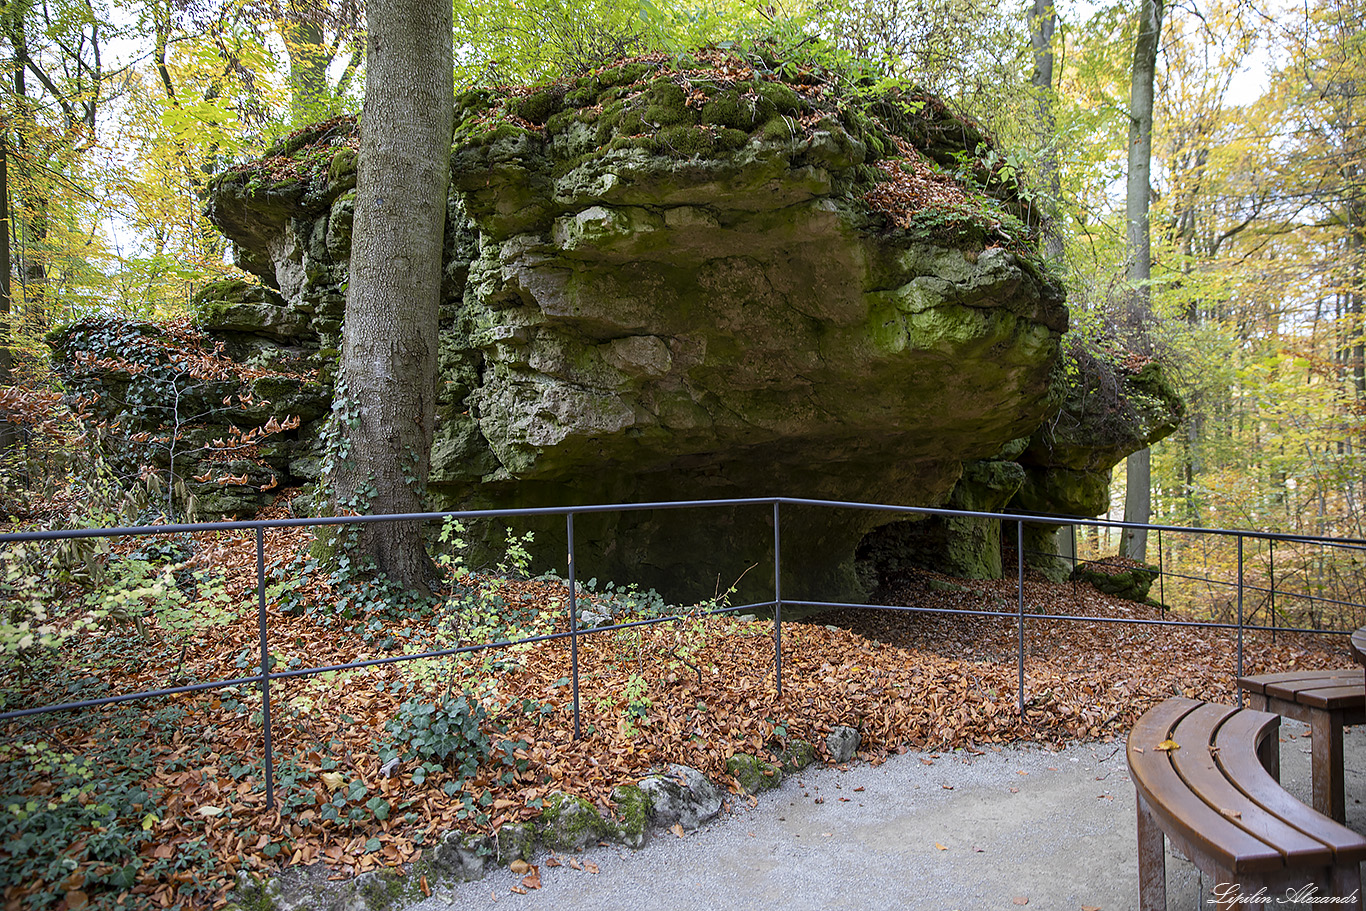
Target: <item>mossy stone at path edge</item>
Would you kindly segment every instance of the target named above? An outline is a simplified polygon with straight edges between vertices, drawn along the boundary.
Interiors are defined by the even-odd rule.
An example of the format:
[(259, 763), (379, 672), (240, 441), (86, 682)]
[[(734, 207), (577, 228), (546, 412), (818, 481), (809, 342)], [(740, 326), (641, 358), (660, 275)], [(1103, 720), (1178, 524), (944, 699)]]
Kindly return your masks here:
[(736, 754), (727, 759), (726, 769), (747, 793), (754, 794), (780, 786), (783, 777), (782, 768), (779, 764), (763, 760), (751, 754)]
[(648, 830), (652, 805), (648, 794), (636, 785), (620, 785), (613, 789), (610, 796), (616, 812), (615, 829), (611, 837), (615, 840), (629, 847), (638, 848), (644, 845), (648, 837)]
[(801, 771), (814, 762), (817, 756), (816, 750), (813, 744), (807, 741), (799, 739), (792, 739), (775, 756), (782, 771), (789, 774)]
[(549, 851), (579, 851), (611, 834), (610, 827), (592, 804), (584, 799), (555, 791), (548, 797), (541, 816), (536, 820), (535, 828), (538, 839)]

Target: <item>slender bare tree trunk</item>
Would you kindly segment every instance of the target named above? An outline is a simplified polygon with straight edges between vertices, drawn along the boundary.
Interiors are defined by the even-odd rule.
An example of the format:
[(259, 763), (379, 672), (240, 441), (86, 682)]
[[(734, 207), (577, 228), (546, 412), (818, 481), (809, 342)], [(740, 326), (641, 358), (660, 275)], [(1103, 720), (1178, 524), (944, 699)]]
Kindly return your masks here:
[[(354, 227), (340, 373), (334, 401), (335, 448), (330, 458), (333, 493), (338, 511), (384, 514), (420, 511), (423, 507), (433, 433), (439, 297), (453, 111), (452, 10), (449, 0), (379, 0), (370, 3), (366, 82)], [(415, 590), (426, 591), (431, 569), (419, 526), (413, 523), (376, 523), (364, 525), (345, 541), (353, 556), (374, 562), (376, 569)]]
[[(12, 348), (12, 333), (11, 320), (12, 304), (9, 197), (8, 188), (8, 134), (0, 131), (0, 386), (12, 385), (14, 381), (13, 374), (14, 358)], [(10, 453), (18, 443), (17, 427), (5, 420), (0, 420), (0, 460)]]
[(322, 26), (301, 16), (293, 16), (281, 24), (281, 31), (288, 55), (291, 114), (296, 126), (323, 118), (325, 111), (324, 105), (330, 98), (330, 88), (327, 76), (328, 51)]
[(13, 355), (11, 349), (11, 329), (12, 295), (11, 274), (12, 268), (10, 244), (10, 210), (8, 164), (8, 135), (0, 132), (0, 385), (9, 385), (12, 381)]
[(1045, 256), (1051, 261), (1060, 261), (1064, 255), (1063, 235), (1057, 221), (1061, 187), (1057, 150), (1056, 122), (1053, 91), (1055, 60), (1053, 41), (1057, 20), (1054, 0), (1033, 0), (1029, 21), (1034, 67), (1031, 81), (1036, 91), (1036, 130), (1043, 145), (1039, 166), (1049, 198), (1043, 226)]
[[(1165, 0), (1141, 0), (1131, 79), (1129, 146), (1126, 188), (1126, 243), (1128, 254), (1128, 278), (1131, 286), (1130, 321), (1142, 331), (1151, 315), (1151, 256), (1149, 206), (1155, 71)], [(1128, 456), (1124, 518), (1126, 522), (1147, 523), (1151, 518), (1151, 481), (1150, 452), (1147, 448)], [(1120, 555), (1141, 561), (1146, 559), (1147, 529), (1126, 529), (1120, 547)]]

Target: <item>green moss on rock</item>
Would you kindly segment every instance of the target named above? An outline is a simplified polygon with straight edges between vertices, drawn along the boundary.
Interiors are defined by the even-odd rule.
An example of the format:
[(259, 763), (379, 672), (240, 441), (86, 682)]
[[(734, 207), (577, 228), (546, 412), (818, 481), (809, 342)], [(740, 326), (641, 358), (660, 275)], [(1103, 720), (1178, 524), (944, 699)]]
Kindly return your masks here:
[(761, 80), (756, 83), (756, 91), (781, 114), (796, 115), (802, 111), (802, 103), (800, 98), (791, 86), (779, 81)]
[(700, 122), (731, 128), (747, 130), (754, 126), (752, 111), (749, 105), (742, 105), (738, 91), (729, 89), (713, 96), (703, 104), (699, 116)]
[(717, 138), (717, 147), (725, 151), (735, 151), (746, 145), (749, 141), (749, 135), (740, 129), (726, 128), (720, 131)]
[(785, 141), (793, 139), (797, 134), (796, 122), (785, 116), (780, 115), (769, 118), (763, 125), (760, 131), (760, 137), (767, 141)]
[(511, 113), (532, 123), (543, 124), (553, 115), (561, 111), (566, 95), (565, 88), (558, 86), (553, 86), (544, 90), (534, 92), (511, 101), (508, 106)]
[(1160, 574), (1159, 567), (1119, 558), (1107, 558), (1100, 560), (1079, 564), (1070, 575), (1071, 580), (1088, 582), (1099, 591), (1128, 600), (1142, 603), (1147, 601), (1152, 584)]
[(645, 121), (662, 126), (695, 122), (694, 115), (686, 105), (686, 95), (682, 87), (671, 81), (662, 80), (653, 84), (646, 94), (646, 105), (643, 115)]
[(780, 764), (767, 761), (750, 754), (735, 754), (726, 761), (727, 772), (734, 777), (741, 787), (748, 793), (754, 794), (780, 786), (783, 776), (783, 770)]
[(541, 816), (536, 821), (535, 829), (538, 840), (549, 850), (578, 851), (610, 834), (610, 828), (591, 803), (582, 798), (557, 792), (550, 795)]
[(664, 128), (658, 135), (658, 145), (674, 157), (684, 158), (710, 155), (716, 148), (716, 136), (703, 127), (687, 125), (677, 125)]
[(654, 69), (649, 64), (641, 63), (627, 63), (606, 69), (597, 75), (597, 82), (605, 88), (616, 86), (626, 86), (638, 82)]
[(777, 763), (783, 772), (790, 774), (799, 772), (809, 766), (818, 757), (814, 745), (807, 741), (799, 739), (791, 739), (775, 756)]
[(354, 150), (346, 148), (340, 150), (333, 155), (330, 162), (328, 172), (328, 180), (332, 189), (339, 191), (354, 188), (358, 157)]
[(651, 808), (650, 796), (637, 785), (622, 785), (613, 789), (610, 796), (615, 809), (614, 829), (608, 834), (611, 839), (630, 847), (637, 848), (642, 847), (647, 839)]

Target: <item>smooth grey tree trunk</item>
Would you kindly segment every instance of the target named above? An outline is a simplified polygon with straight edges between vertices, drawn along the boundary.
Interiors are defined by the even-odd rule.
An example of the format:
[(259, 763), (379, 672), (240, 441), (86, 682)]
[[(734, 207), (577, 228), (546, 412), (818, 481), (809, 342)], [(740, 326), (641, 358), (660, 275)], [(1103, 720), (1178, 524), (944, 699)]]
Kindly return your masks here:
[[(385, 514), (420, 511), (423, 507), (433, 434), (439, 298), (453, 112), (452, 9), (448, 0), (376, 0), (368, 5), (367, 71), (351, 258), (340, 373), (334, 404), (335, 447), (330, 458), (332, 490), (338, 512)], [(371, 523), (342, 538), (353, 557), (370, 558), (381, 572), (415, 590), (426, 591), (432, 566), (416, 523)]]
[[(0, 386), (12, 385), (13, 381), (13, 364), (11, 317), (11, 281), (10, 224), (8, 182), (8, 137), (6, 132), (0, 132)], [(8, 421), (0, 420), (0, 459), (7, 457), (16, 446), (19, 438), (17, 428)]]
[[(1129, 144), (1126, 189), (1126, 227), (1127, 275), (1130, 285), (1129, 320), (1136, 329), (1143, 332), (1151, 315), (1151, 256), (1149, 206), (1155, 72), (1164, 6), (1163, 0), (1141, 0), (1131, 79)], [(1128, 456), (1124, 518), (1125, 522), (1146, 523), (1151, 520), (1151, 485), (1150, 452), (1147, 448)], [(1146, 529), (1126, 529), (1119, 548), (1120, 555), (1139, 561), (1146, 560)]]
[(1041, 142), (1042, 149), (1039, 166), (1048, 197), (1043, 226), (1044, 254), (1049, 261), (1060, 262), (1064, 254), (1063, 236), (1058, 220), (1061, 191), (1060, 173), (1058, 160), (1054, 89), (1055, 54), (1053, 44), (1057, 21), (1054, 0), (1034, 0), (1029, 16), (1029, 24), (1034, 66), (1031, 82), (1036, 91), (1036, 130)]

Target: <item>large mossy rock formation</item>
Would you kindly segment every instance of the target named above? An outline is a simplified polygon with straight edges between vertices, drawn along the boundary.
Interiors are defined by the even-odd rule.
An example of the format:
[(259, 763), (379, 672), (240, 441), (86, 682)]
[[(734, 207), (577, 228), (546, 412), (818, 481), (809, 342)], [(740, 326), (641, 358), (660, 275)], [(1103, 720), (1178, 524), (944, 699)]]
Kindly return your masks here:
[(1099, 591), (1132, 601), (1147, 602), (1152, 583), (1161, 575), (1160, 567), (1119, 557), (1109, 557), (1079, 564), (1070, 573), (1070, 579), (1089, 583)]
[[(317, 338), (310, 326), (273, 291), (243, 282), (213, 284), (196, 298), (202, 322), (196, 326), (185, 320), (159, 324), (103, 318), (85, 320), (50, 333), (53, 365), (95, 430), (95, 441), (113, 470), (123, 479), (173, 477), (169, 500), (178, 518), (249, 517), (275, 500), (281, 488), (317, 479), (321, 453), (316, 429), (330, 410), (331, 390), (320, 378)], [(164, 494), (151, 507), (165, 513), (169, 504)]]
[[(1019, 460), (1024, 470), (1024, 481), (1007, 508), (1019, 512), (1085, 517), (1106, 513), (1110, 504), (1111, 468), (1131, 454), (1162, 440), (1177, 429), (1186, 409), (1159, 362), (1130, 356), (1117, 363), (1082, 356), (1058, 415), (1035, 431)], [(1024, 526), (1026, 559), (1047, 576), (1056, 580), (1064, 579), (1073, 567), (1067, 551), (1056, 539), (1059, 533), (1070, 534), (1066, 526), (1033, 522)]]
[(1158, 362), (1139, 358), (1117, 367), (1091, 358), (1069, 387), (1057, 416), (1036, 429), (1018, 460), (1025, 469), (1024, 481), (1010, 504), (1014, 510), (1076, 516), (1095, 516), (1108, 510), (1110, 469), (1129, 455), (1174, 433), (1184, 413), (1184, 405)]
[[(1012, 181), (990, 170), (990, 140), (931, 97), (908, 91), (871, 98), (845, 91), (839, 74), (712, 55), (690, 60), (639, 60), (549, 87), (465, 93), (458, 101), (446, 246), (438, 420), (430, 499), (439, 508), (521, 507), (779, 495), (931, 506), (953, 501), (997, 505), (1031, 482), (1009, 452), (1012, 441), (1032, 439), (1059, 408), (1065, 384), (1058, 353), (1068, 319), (1061, 286), (1035, 253), (1032, 215)], [(233, 337), (242, 357), (262, 357), (261, 344), (312, 344), (324, 388), (333, 372), (344, 304), (356, 167), (354, 124), (340, 119), (301, 131), (264, 158), (214, 181), (208, 214), (234, 243), (238, 263), (270, 287), (255, 299), (201, 305), (201, 322)], [(771, 593), (772, 510), (764, 508), (579, 516), (579, 574), (635, 580), (682, 598), (709, 596), (757, 565), (742, 597)], [(854, 549), (886, 514), (796, 508), (783, 512), (786, 596), (837, 598), (858, 593)], [(537, 542), (563, 572), (563, 522), (543, 523)], [(316, 477), (316, 461), (302, 441), (284, 467), (289, 482)], [(315, 420), (299, 429), (300, 440), (318, 435)], [(963, 487), (980, 476), (987, 497)]]
[[(927, 96), (903, 93), (859, 103), (844, 97), (834, 73), (760, 68), (717, 55), (688, 63), (637, 61), (558, 85), (507, 92), (473, 91), (459, 98), (454, 148), (440, 370), (443, 384), (431, 483), (434, 507), (536, 506), (773, 495), (916, 504), (942, 503), (968, 461), (985, 458), (1036, 429), (1058, 404), (1058, 344), (1068, 322), (1061, 289), (1032, 251), (1028, 214), (1013, 185), (979, 165), (975, 189), (948, 177), (939, 167), (973, 161), (990, 146), (979, 130)], [(335, 121), (302, 135), (275, 155), (216, 182), (209, 214), (238, 247), (238, 260), (310, 317), (324, 350), (335, 347), (342, 305), (354, 180), (354, 139)], [(634, 579), (685, 596), (709, 595), (772, 557), (769, 509), (580, 517), (580, 573)], [(794, 510), (783, 520), (789, 594), (842, 597), (856, 591), (853, 549), (881, 517), (852, 511)], [(539, 536), (548, 553), (563, 554), (562, 530), (550, 523)], [(756, 594), (772, 588), (761, 568), (748, 581)]]

